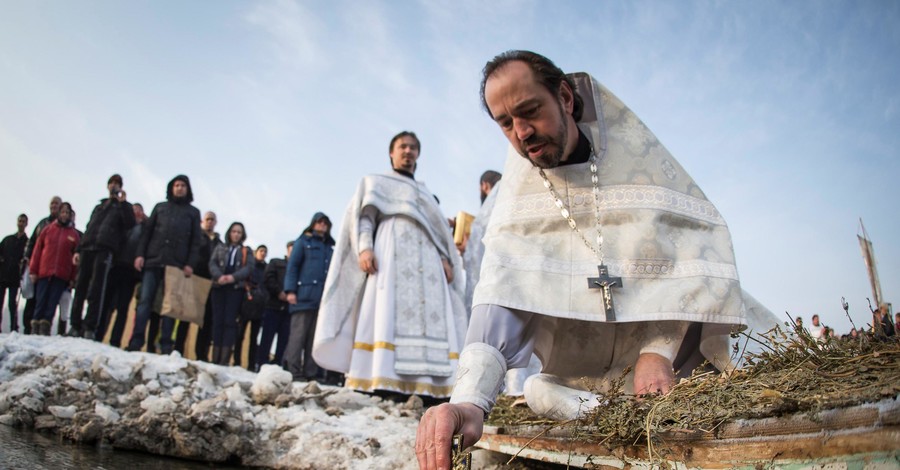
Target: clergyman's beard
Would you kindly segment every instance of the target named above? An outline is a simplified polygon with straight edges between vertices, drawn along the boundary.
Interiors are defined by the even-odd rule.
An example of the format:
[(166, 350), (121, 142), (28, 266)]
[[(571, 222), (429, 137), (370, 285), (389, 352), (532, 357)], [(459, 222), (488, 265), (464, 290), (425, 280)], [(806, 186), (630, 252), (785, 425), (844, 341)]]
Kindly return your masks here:
[[(554, 137), (536, 134), (532, 135), (527, 140), (520, 143), (520, 154), (531, 162), (534, 166), (539, 168), (548, 169), (557, 167), (562, 160), (565, 149), (566, 139), (568, 132), (567, 122), (562, 108), (560, 105), (560, 124)], [(529, 146), (538, 144), (545, 144), (545, 152), (534, 160), (529, 158), (525, 149)], [(547, 145), (554, 146), (557, 151), (550, 153), (546, 152)]]

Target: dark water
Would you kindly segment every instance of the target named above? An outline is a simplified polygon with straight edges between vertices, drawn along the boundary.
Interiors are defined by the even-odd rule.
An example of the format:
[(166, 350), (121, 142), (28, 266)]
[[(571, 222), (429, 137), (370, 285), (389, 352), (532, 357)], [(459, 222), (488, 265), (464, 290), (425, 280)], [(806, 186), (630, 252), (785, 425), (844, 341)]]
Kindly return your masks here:
[(218, 465), (176, 459), (129, 451), (117, 450), (107, 446), (89, 446), (75, 444), (61, 439), (55, 435), (14, 428), (0, 424), (0, 468), (29, 470), (38, 469), (102, 469), (110, 470), (123, 469), (131, 470), (142, 469), (181, 470), (216, 469), (231, 469), (240, 467)]

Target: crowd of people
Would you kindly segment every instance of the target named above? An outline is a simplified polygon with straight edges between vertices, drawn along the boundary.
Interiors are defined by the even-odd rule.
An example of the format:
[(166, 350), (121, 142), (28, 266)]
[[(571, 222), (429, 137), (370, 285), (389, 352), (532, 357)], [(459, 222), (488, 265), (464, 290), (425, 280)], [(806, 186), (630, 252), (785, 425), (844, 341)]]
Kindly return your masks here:
[[(345, 244), (338, 246), (336, 271), (344, 276), (326, 293), (326, 279), (335, 249), (331, 218), (317, 211), (297, 239), (287, 242), (287, 257), (267, 262), (268, 247), (246, 247), (247, 231), (242, 222), (233, 222), (220, 238), (215, 212), (202, 214), (194, 205), (189, 177), (180, 174), (167, 183), (166, 200), (157, 204), (147, 216), (141, 203), (128, 202), (122, 176), (114, 173), (107, 181), (107, 195), (94, 208), (83, 232), (75, 227), (75, 210), (58, 196), (51, 197), (48, 215), (37, 224), (30, 237), (26, 234), (28, 215), (17, 217), (17, 232), (0, 242), (0, 282), (9, 302), (10, 331), (19, 331), (19, 289), (24, 300), (22, 333), (49, 336), (54, 319), (58, 325), (56, 334), (101, 341), (132, 351), (185, 354), (190, 346), (195, 358), (222, 365), (241, 364), (253, 370), (270, 363), (281, 365), (297, 380), (344, 384), (359, 390), (399, 399), (415, 394), (442, 401), (449, 397), (468, 317), (464, 302), (464, 270), (461, 257), (466, 242), (456, 244), (435, 197), (414, 176), (420, 145), (415, 133), (403, 131), (390, 141), (391, 173), (364, 177), (342, 232)], [(191, 322), (161, 313), (166, 290), (166, 269), (176, 269), (184, 278), (197, 277), (211, 281), (201, 325), (191, 333)], [(355, 335), (339, 346), (330, 343), (328, 335), (335, 319)], [(483, 200), (499, 180), (500, 173), (487, 171), (479, 183)], [(327, 302), (320, 352), (313, 352), (323, 296)], [(380, 199), (387, 190), (402, 196), (387, 203)], [(434, 360), (434, 350), (441, 351), (442, 359)], [(351, 312), (355, 322), (343, 321)]]
[[(266, 262), (268, 249), (264, 244), (254, 248), (244, 245), (248, 235), (242, 222), (231, 223), (223, 241), (215, 230), (218, 218), (212, 210), (202, 215), (192, 204), (193, 196), (188, 176), (178, 175), (167, 184), (166, 200), (157, 204), (148, 216), (141, 204), (128, 202), (121, 175), (116, 174), (107, 179), (107, 195), (94, 208), (83, 232), (75, 227), (75, 210), (58, 196), (51, 197), (48, 216), (40, 220), (29, 238), (26, 232), (28, 217), (24, 213), (17, 217), (17, 232), (0, 241), (0, 285), (8, 303), (9, 330), (30, 334), (50, 336), (54, 319), (58, 325), (56, 334), (101, 341), (132, 351), (146, 350), (166, 354), (193, 346), (193, 354), (199, 359), (220, 364), (243, 364), (252, 370), (269, 363), (281, 364), (299, 379), (317, 379), (336, 384), (341, 379), (318, 368), (309, 354), (320, 295), (297, 295), (298, 286), (310, 282), (324, 284), (332, 247), (331, 221), (324, 213), (317, 213), (298, 239), (287, 243), (288, 257)], [(209, 280), (211, 284), (201, 326), (194, 331), (195, 341), (187, 342), (190, 323), (160, 314), (165, 290), (165, 268), (179, 269), (185, 278), (195, 276)], [(129, 316), (133, 326), (129, 337), (125, 337)], [(19, 312), (20, 289), (26, 305)], [(243, 358), (239, 357), (244, 348), (250, 352)]]

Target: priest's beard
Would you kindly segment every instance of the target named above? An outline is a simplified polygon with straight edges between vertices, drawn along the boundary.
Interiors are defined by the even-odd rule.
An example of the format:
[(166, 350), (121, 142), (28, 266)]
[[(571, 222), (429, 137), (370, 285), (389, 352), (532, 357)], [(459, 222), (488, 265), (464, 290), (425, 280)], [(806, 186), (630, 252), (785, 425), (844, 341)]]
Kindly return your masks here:
[[(536, 167), (548, 169), (557, 167), (562, 160), (565, 149), (568, 126), (564, 111), (561, 104), (559, 106), (559, 113), (560, 123), (556, 131), (556, 136), (549, 136), (535, 133), (525, 141), (521, 141), (518, 149), (520, 154), (531, 162)], [(535, 159), (529, 158), (526, 149), (530, 146), (544, 144), (544, 152)], [(550, 147), (555, 148), (555, 151), (549, 152)]]

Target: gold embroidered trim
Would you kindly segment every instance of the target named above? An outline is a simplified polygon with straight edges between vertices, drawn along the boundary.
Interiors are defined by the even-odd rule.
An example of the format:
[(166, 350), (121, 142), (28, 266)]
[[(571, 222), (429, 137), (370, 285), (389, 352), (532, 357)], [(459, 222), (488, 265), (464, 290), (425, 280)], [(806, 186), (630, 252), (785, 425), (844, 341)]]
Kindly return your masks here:
[(391, 343), (387, 342), (376, 342), (374, 345), (372, 344), (360, 342), (355, 342), (353, 346), (354, 349), (358, 349), (365, 350), (371, 352), (375, 349), (384, 349), (394, 351), (395, 349), (395, 345)]
[[(376, 349), (384, 349), (392, 351), (395, 351), (395, 345), (391, 343), (387, 342), (376, 342), (374, 345), (372, 344), (360, 342), (354, 342), (353, 349), (364, 350), (372, 353)], [(455, 360), (459, 359), (459, 352), (448, 352), (448, 359)]]
[(345, 386), (356, 390), (370, 392), (376, 389), (395, 391), (410, 394), (428, 395), (438, 397), (444, 397), (449, 396), (454, 386), (435, 386), (430, 384), (415, 382), (406, 382), (392, 379), (377, 377), (371, 380), (347, 377), (345, 382)]

